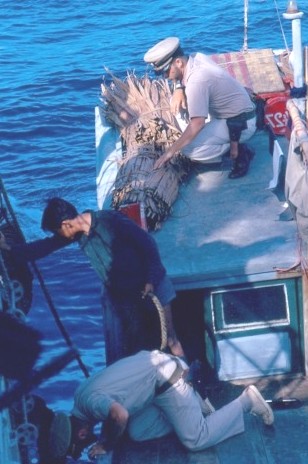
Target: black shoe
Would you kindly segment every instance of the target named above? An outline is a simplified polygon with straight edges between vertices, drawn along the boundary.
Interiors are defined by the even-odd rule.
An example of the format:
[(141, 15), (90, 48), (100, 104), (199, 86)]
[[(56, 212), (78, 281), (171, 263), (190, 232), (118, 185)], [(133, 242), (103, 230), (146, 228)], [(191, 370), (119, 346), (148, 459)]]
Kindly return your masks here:
[(234, 179), (242, 177), (246, 175), (249, 169), (249, 167), (250, 163), (254, 156), (254, 152), (246, 145), (244, 144), (239, 147), (240, 148), (239, 153), (236, 159), (234, 160), (233, 165), (231, 171), (228, 176), (230, 179)]

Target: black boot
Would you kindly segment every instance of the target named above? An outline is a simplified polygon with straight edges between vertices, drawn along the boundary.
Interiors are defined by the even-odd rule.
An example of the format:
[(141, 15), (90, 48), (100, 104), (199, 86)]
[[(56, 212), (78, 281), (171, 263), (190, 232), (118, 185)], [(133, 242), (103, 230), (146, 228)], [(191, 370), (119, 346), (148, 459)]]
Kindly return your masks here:
[(239, 147), (239, 153), (237, 157), (233, 162), (232, 170), (231, 171), (228, 176), (230, 179), (234, 179), (242, 177), (246, 175), (249, 169), (249, 166), (251, 161), (254, 156), (254, 152), (245, 144), (241, 144)]

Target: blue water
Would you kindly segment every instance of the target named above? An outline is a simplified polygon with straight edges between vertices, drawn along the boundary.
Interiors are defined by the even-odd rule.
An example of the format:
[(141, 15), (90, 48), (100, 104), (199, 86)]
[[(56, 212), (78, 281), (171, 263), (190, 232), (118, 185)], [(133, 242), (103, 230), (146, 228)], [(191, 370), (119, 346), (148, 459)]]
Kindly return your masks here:
[[(243, 46), (243, 2), (239, 0), (185, 0), (153, 0), (146, 2), (135, 0), (80, 0), (8, 1), (0, 0), (1, 16), (0, 66), (1, 71), (0, 86), (1, 91), (0, 116), (1, 175), (25, 236), (29, 240), (41, 237), (40, 221), (45, 199), (54, 195), (61, 196), (74, 203), (78, 209), (96, 208), (95, 169), (94, 108), (99, 99), (100, 84), (106, 66), (119, 77), (124, 77), (127, 69), (141, 76), (146, 70), (143, 60), (144, 52), (159, 40), (169, 36), (179, 35), (185, 51), (201, 51), (208, 53), (237, 50)], [(104, 365), (105, 361), (101, 310), (99, 301), (100, 282), (79, 250), (72, 246), (38, 263), (54, 303), (84, 362), (91, 372)], [(250, 48), (260, 47), (285, 48), (276, 12), (278, 8), (288, 45), (291, 46), (291, 23), (281, 18), (287, 2), (283, 0), (274, 1), (250, 0), (248, 43)], [(29, 319), (44, 335), (44, 361), (57, 355), (66, 347), (53, 321), (36, 279), (34, 285), (34, 300)], [(43, 384), (39, 392), (53, 408), (70, 409), (73, 390), (84, 376), (76, 363), (72, 363), (55, 378)], [(308, 42), (307, 2), (299, 0), (307, 20), (302, 29), (303, 40)]]

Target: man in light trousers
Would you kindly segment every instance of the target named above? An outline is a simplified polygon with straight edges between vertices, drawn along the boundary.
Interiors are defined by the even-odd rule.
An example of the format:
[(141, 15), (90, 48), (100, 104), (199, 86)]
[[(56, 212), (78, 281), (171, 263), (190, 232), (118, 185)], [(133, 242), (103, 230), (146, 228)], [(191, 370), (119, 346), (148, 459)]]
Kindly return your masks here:
[(58, 459), (69, 455), (77, 459), (84, 447), (89, 445), (89, 436), (93, 437), (93, 426), (99, 422), (103, 423), (101, 435), (89, 452), (90, 457), (99, 456), (113, 449), (121, 435), (126, 431), (132, 440), (140, 442), (165, 436), (171, 432), (175, 433), (182, 444), (190, 451), (199, 451), (210, 447), (228, 438), (245, 431), (244, 413), (252, 413), (260, 417), (266, 425), (271, 425), (274, 419), (272, 410), (254, 386), (247, 387), (239, 397), (216, 411), (208, 400), (203, 400), (190, 384), (184, 380), (189, 368), (182, 359), (154, 349), (154, 351), (141, 351), (132, 356), (121, 359), (83, 382), (76, 391), (74, 399), (74, 406), (70, 416), (62, 414), (55, 415), (50, 434), (50, 449), (53, 457)]

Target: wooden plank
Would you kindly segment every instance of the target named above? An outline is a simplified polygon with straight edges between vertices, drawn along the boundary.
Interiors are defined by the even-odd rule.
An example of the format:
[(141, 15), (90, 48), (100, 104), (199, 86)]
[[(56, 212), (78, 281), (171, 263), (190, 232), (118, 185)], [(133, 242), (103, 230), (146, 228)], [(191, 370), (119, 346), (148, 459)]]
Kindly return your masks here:
[(260, 419), (247, 414), (245, 418), (245, 432), (229, 439), (210, 449), (200, 452), (189, 452), (178, 442), (177, 438), (173, 435), (160, 439), (141, 443), (137, 443), (127, 440), (121, 444), (114, 453), (112, 464), (119, 464), (175, 464), (278, 464), (303, 464), (308, 462), (308, 446), (307, 442), (308, 424), (307, 420), (308, 414), (308, 405), (296, 409), (275, 411), (275, 423), (273, 427), (264, 426)]
[(268, 453), (273, 458), (270, 462), (282, 464), (303, 464), (308, 462), (308, 444), (307, 440), (308, 430), (308, 423), (307, 419), (308, 411), (308, 406), (306, 405), (298, 409), (280, 410), (275, 411), (275, 425), (272, 431), (263, 435), (264, 442)]
[(274, 463), (272, 460), (268, 459), (268, 455), (263, 440), (262, 433), (258, 426), (258, 419), (248, 414), (245, 418), (245, 432), (229, 439), (216, 446), (216, 451), (220, 464), (265, 464)]
[(246, 431), (221, 443), (215, 447), (201, 452), (188, 452), (179, 442), (174, 434), (160, 439), (139, 443), (135, 443), (127, 439), (122, 442), (114, 452), (112, 464), (242, 464), (307, 464), (308, 460), (308, 379), (302, 376), (272, 376), (263, 378), (230, 383), (226, 382), (219, 382), (208, 389), (209, 396), (215, 407), (218, 408), (235, 398), (241, 393), (246, 385), (253, 383), (257, 386), (265, 398), (294, 397), (302, 400), (302, 405), (299, 409), (274, 410), (275, 420), (274, 426), (270, 427), (264, 426), (260, 419), (250, 415), (245, 416)]
[(283, 208), (275, 195), (267, 188), (272, 177), (272, 159), (269, 153), (267, 136), (259, 130), (249, 142), (256, 152), (247, 176), (234, 180), (228, 179), (229, 167), (219, 166), (217, 168), (197, 165), (193, 168), (191, 175), (181, 187), (180, 194), (173, 208), (172, 214), (159, 230), (152, 235), (157, 242), (164, 265), (178, 290), (193, 288), (211, 287), (219, 285), (258, 281), (278, 278), (274, 270), (274, 266), (285, 267), (292, 265), (296, 259), (296, 226), (294, 221), (278, 221), (279, 215)]
[(112, 463), (115, 464), (176, 464), (218, 464), (214, 447), (200, 452), (189, 452), (183, 447), (175, 435), (171, 434), (166, 437), (160, 439), (137, 443), (138, 442), (133, 442), (128, 439), (124, 440), (119, 447), (115, 450)]
[(274, 56), (271, 50), (258, 50), (246, 54), (245, 57), (246, 62), (252, 82), (252, 88), (256, 94), (271, 92), (279, 92), (285, 90), (284, 85), (277, 66), (275, 60)]
[(233, 399), (240, 394), (244, 386), (253, 383), (257, 386), (265, 398), (295, 397), (302, 402), (302, 407), (280, 410), (274, 409), (275, 422), (273, 426), (269, 427), (263, 425), (259, 418), (248, 415), (245, 418), (246, 433), (234, 437), (216, 446), (216, 451), (220, 464), (303, 464), (308, 462), (308, 445), (307, 441), (308, 427), (308, 379), (301, 376), (273, 376), (264, 378), (247, 380), (240, 387), (240, 382), (234, 383), (220, 383), (218, 388), (212, 390), (210, 397), (216, 407), (220, 404)]

